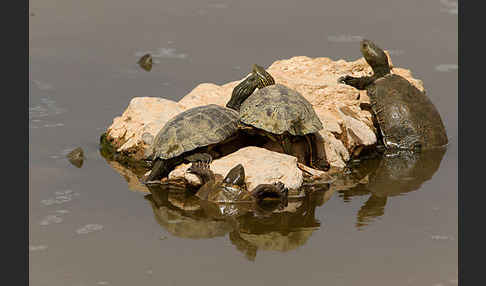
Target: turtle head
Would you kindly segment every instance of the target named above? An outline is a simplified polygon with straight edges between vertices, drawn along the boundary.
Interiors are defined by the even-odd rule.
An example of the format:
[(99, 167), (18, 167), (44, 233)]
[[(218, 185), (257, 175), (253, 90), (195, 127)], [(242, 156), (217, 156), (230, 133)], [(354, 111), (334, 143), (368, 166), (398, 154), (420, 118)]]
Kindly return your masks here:
[(274, 183), (275, 187), (276, 187), (277, 191), (282, 192), (284, 191), (285, 187), (284, 183), (280, 182), (279, 180), (278, 182)]
[(224, 183), (241, 186), (243, 186), (245, 182), (245, 173), (244, 168), (242, 164), (238, 164), (230, 170), (224, 179)]
[(226, 105), (226, 107), (239, 111), (241, 105), (254, 91), (259, 85), (258, 76), (254, 73), (253, 73), (245, 79), (234, 88), (232, 94), (231, 98)]
[(275, 84), (274, 78), (262, 67), (258, 65), (254, 64), (252, 68), (252, 73), (244, 80), (233, 89), (232, 96), (230, 100), (226, 105), (226, 107), (239, 111), (241, 104), (254, 92), (256, 88), (260, 89), (267, 86)]
[(360, 43), (360, 49), (366, 61), (371, 67), (374, 73), (379, 76), (383, 76), (390, 73), (390, 68), (387, 56), (384, 51), (373, 42), (364, 38)]
[(266, 86), (272, 85), (275, 84), (275, 80), (274, 79), (263, 67), (256, 64), (254, 64), (252, 68), (252, 73), (257, 75), (258, 77), (258, 88), (260, 89)]

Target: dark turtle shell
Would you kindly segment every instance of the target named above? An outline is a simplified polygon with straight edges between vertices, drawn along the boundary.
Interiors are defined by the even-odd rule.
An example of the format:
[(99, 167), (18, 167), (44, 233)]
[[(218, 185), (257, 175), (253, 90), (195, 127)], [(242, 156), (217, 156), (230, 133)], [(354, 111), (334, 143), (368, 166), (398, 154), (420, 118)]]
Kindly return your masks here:
[(161, 158), (162, 159), (170, 159), (197, 148), (219, 143), (227, 139), (233, 135), (238, 131), (238, 112), (228, 108), (212, 104), (189, 109), (177, 115), (168, 121), (156, 136), (150, 148), (150, 153), (153, 159)]
[(311, 104), (300, 93), (281, 84), (274, 84), (258, 90), (248, 97), (242, 104), (240, 108), (240, 120), (244, 123), (274, 134), (281, 134), (288, 132), (293, 135), (304, 135), (317, 132), (323, 128), (322, 124)]
[(446, 145), (448, 142), (447, 134), (439, 113), (428, 97), (404, 78), (398, 75), (393, 74), (389, 74), (378, 79), (367, 87), (368, 94), (370, 98), (371, 106), (372, 110), (376, 117), (383, 137), (383, 141), (387, 149), (414, 149), (417, 145), (422, 149), (437, 147)]

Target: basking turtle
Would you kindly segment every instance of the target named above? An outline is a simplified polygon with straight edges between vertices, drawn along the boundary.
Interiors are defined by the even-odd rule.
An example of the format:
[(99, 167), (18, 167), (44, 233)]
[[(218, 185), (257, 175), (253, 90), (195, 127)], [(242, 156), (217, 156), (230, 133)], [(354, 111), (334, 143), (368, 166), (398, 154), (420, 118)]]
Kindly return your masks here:
[(360, 44), (361, 51), (365, 59), (372, 69), (374, 74), (372, 76), (356, 77), (347, 76), (341, 77), (338, 81), (361, 90), (366, 89), (370, 98), (372, 110), (377, 120), (383, 139), (383, 143), (387, 149), (400, 149), (417, 150), (443, 146), (448, 143), (447, 134), (439, 113), (428, 97), (404, 78), (395, 74), (391, 74), (387, 56), (384, 51), (371, 41), (364, 39)]
[[(280, 141), (284, 152), (291, 155), (292, 153), (292, 137), (300, 136), (304, 137), (307, 142), (309, 151), (309, 165), (315, 168), (327, 170), (329, 168), (329, 164), (325, 158), (319, 160), (313, 157), (317, 152), (315, 133), (324, 128), (310, 102), (305, 99), (300, 93), (281, 84), (276, 84), (272, 76), (262, 67), (257, 65), (253, 65), (253, 71), (251, 75), (234, 88), (231, 99), (226, 106), (239, 111), (239, 118), (241, 123), (251, 129), (263, 130), (265, 134), (274, 141)], [(252, 92), (258, 87), (259, 88), (256, 92)]]
[(154, 162), (152, 170), (144, 182), (148, 182), (165, 177), (178, 165), (184, 162), (192, 162), (200, 160), (211, 162), (212, 158), (209, 150), (216, 144), (226, 142), (232, 139), (238, 130), (238, 113), (231, 109), (216, 105), (210, 104), (189, 109), (177, 115), (168, 121), (158, 133), (148, 151), (148, 158)]
[(261, 184), (256, 187), (251, 192), (247, 190), (245, 183), (245, 174), (243, 166), (239, 164), (230, 170), (224, 179), (217, 178), (213, 172), (211, 171), (207, 162), (197, 161), (199, 162), (193, 162), (188, 171), (199, 177), (203, 185), (195, 195), (201, 199), (216, 203), (227, 203), (250, 202), (255, 202), (260, 203), (264, 200), (269, 198), (274, 199), (279, 199), (284, 207), (287, 204), (288, 190), (281, 181), (274, 184)]

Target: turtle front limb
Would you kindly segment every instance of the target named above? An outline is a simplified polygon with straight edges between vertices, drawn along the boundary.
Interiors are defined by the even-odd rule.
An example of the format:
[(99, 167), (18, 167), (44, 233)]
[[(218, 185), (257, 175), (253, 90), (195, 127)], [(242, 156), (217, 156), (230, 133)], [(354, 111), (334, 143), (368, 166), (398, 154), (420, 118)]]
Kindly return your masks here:
[(153, 165), (151, 172), (143, 182), (145, 184), (152, 183), (156, 183), (161, 179), (168, 176), (169, 173), (178, 165), (183, 162), (182, 158), (178, 157), (169, 159), (165, 160), (161, 159), (156, 159)]
[(288, 136), (284, 136), (281, 141), (281, 144), (284, 152), (289, 155), (293, 156), (293, 152), (291, 138)]
[(353, 77), (348, 75), (346, 76), (340, 77), (338, 80), (339, 83), (341, 83), (352, 86), (359, 90), (364, 90), (369, 84), (373, 83), (376, 78), (375, 76)]

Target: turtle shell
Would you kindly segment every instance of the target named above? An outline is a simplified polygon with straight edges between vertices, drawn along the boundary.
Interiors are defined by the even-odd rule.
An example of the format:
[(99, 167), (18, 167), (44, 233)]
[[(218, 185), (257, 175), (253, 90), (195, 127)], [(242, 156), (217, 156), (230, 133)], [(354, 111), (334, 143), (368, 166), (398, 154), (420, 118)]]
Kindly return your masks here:
[(447, 134), (439, 113), (426, 94), (415, 87), (408, 80), (398, 75), (390, 74), (378, 79), (367, 88), (372, 110), (375, 115), (383, 137), (383, 141), (387, 149), (412, 149), (418, 142), (422, 149), (427, 149), (446, 145), (448, 142)]
[(305, 99), (300, 93), (281, 84), (274, 84), (258, 90), (248, 97), (243, 103), (240, 108), (240, 120), (244, 123), (274, 134), (281, 134), (288, 132), (293, 135), (303, 135), (317, 132), (323, 128), (322, 123), (318, 117), (310, 102)]
[(219, 143), (234, 135), (238, 130), (238, 112), (228, 108), (212, 104), (189, 109), (177, 115), (168, 121), (156, 136), (150, 150), (153, 155), (153, 159), (159, 158), (164, 159), (170, 159), (197, 148)]

